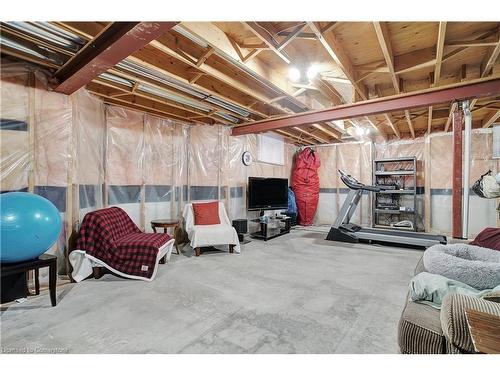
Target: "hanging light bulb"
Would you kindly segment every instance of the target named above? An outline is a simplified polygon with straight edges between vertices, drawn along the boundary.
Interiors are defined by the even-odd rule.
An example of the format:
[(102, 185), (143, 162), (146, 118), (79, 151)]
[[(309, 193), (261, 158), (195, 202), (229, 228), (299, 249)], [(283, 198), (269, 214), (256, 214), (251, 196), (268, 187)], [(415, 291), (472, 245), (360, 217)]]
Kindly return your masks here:
[(308, 68), (307, 73), (307, 78), (310, 80), (314, 79), (317, 75), (318, 74), (318, 70), (316, 66), (314, 65), (312, 65)]
[(289, 70), (289, 77), (292, 82), (296, 82), (300, 80), (301, 74), (300, 70), (299, 69), (295, 67), (291, 67)]

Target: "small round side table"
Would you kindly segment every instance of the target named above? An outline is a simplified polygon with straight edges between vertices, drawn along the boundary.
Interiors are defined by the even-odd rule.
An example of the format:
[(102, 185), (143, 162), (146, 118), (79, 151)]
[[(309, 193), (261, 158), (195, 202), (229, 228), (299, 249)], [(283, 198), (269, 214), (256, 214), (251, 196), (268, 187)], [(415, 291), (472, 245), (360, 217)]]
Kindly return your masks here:
[(177, 228), (179, 224), (179, 221), (174, 219), (155, 219), (151, 221), (151, 226), (155, 234), (156, 232), (157, 234), (157, 228), (163, 228), (164, 233), (168, 233), (168, 228), (173, 228), (173, 231), (172, 236), (175, 240), (174, 244), (178, 255), (179, 254), (180, 254), (177, 241), (175, 238), (175, 233)]

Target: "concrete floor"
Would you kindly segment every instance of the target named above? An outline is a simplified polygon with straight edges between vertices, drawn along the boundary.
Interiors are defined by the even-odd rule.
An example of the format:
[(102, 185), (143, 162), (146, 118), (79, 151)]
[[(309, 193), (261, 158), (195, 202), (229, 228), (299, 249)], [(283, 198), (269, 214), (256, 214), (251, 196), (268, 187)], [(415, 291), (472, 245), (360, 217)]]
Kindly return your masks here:
[(3, 351), (26, 350), (80, 353), (397, 353), (397, 325), (413, 270), (422, 252), (415, 250), (357, 244), (356, 245), (325, 241), (324, 227), (313, 230), (294, 230), (291, 234), (266, 242), (255, 240), (243, 246), (241, 255), (213, 252), (194, 257), (190, 248), (180, 256), (173, 254), (170, 264), (160, 266), (156, 279), (152, 282), (130, 281), (107, 275), (99, 280), (90, 280), (60, 288), (57, 307), (51, 307), (48, 294), (30, 298), (27, 302), (2, 308), (1, 321), (1, 344)]

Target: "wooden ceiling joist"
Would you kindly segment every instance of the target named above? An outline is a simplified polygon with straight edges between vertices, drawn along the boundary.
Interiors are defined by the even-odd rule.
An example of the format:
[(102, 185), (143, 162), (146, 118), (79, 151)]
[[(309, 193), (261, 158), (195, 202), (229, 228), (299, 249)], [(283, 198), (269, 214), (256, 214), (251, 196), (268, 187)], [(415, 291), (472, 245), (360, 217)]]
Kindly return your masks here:
[(367, 100), (367, 90), (362, 83), (356, 81), (358, 77), (354, 66), (340, 44), (337, 38), (330, 29), (330, 32), (323, 33), (317, 23), (313, 22), (308, 22), (308, 25), (311, 29), (314, 32), (325, 49), (349, 80), (359, 95), (363, 100)]
[(297, 126), (303, 126), (309, 124), (326, 121), (346, 119), (404, 110), (449, 102), (456, 100), (463, 100), (478, 97), (490, 97), (500, 94), (500, 78), (490, 78), (434, 88), (355, 103), (343, 105), (321, 110), (305, 112), (290, 116), (279, 117), (240, 126), (233, 129), (233, 135), (241, 135)]
[[(110, 70), (111, 73), (120, 77), (137, 83), (141, 83), (152, 87), (157, 89), (162, 90), (175, 95), (183, 99), (193, 101), (200, 104), (204, 106), (208, 106), (210, 109), (219, 111), (219, 112), (233, 116), (242, 120), (247, 120), (242, 116), (234, 112), (230, 112), (226, 109), (222, 107), (206, 101), (198, 97), (189, 95), (181, 91), (158, 82), (148, 77), (143, 77), (135, 73), (123, 71), (116, 68)], [(116, 86), (116, 84), (103, 80), (99, 80), (101, 84), (107, 84), (112, 86)]]
[(399, 79), (395, 73), (394, 66), (394, 59), (388, 28), (385, 22), (374, 22), (375, 33), (376, 32), (380, 47), (384, 56), (391, 78), (396, 93), (400, 93)]
[(295, 27), (295, 29), (288, 34), (279, 44), (277, 48), (281, 51), (283, 49), (291, 42), (296, 38), (299, 33), (303, 30), (306, 25), (306, 23), (302, 23)]
[(500, 118), (500, 110), (495, 111), (497, 112), (493, 112), (484, 119), (483, 120), (482, 128), (487, 128), (491, 126), (496, 120)]
[(176, 25), (176, 22), (114, 22), (109, 25), (87, 44), (55, 73), (54, 77), (58, 82), (55, 91), (64, 93), (69, 95), (90, 82), (99, 75), (115, 65), (148, 43), (169, 30)]
[(195, 108), (180, 104), (155, 95), (143, 92), (140, 90), (128, 90), (115, 84), (110, 83), (104, 80), (96, 79), (86, 87), (88, 90), (96, 93), (104, 94), (101, 89), (104, 87), (108, 87), (119, 91), (115, 94), (106, 95), (112, 98), (124, 97), (133, 94), (136, 96), (162, 104), (165, 104), (173, 108), (185, 111), (186, 114), (185, 121), (193, 116), (199, 116), (212, 119), (221, 123), (229, 125), (231, 123), (219, 117), (213, 115), (217, 110), (213, 109), (209, 112), (204, 112)]
[(453, 102), (450, 108), (449, 115), (445, 124), (444, 132), (448, 132), (450, 126), (453, 118), (453, 114), (455, 111), (457, 107), (457, 102)]
[(488, 53), (485, 57), (481, 65), (481, 77), (484, 77), (488, 75), (492, 69), (500, 53), (500, 28), (499, 26), (497, 33), (497, 40), (496, 44), (491, 47)]
[(322, 143), (326, 144), (330, 143), (328, 140), (311, 132), (309, 132), (301, 128), (297, 127), (293, 127), (293, 129), (310, 137)]
[(250, 30), (263, 42), (278, 56), (285, 62), (288, 64), (291, 62), (290, 58), (285, 52), (280, 49), (280, 45), (275, 39), (270, 31), (265, 28), (257, 22), (244, 22), (244, 25)]
[(341, 139), (340, 138), (339, 134), (336, 133), (338, 132), (335, 132), (320, 124), (313, 124), (312, 126), (319, 130), (328, 136), (337, 140)]
[(437, 40), (436, 51), (436, 63), (434, 73), (434, 84), (438, 86), (441, 76), (441, 68), (444, 50), (444, 46), (447, 22), (439, 22), (438, 36)]
[(405, 110), (405, 116), (408, 126), (409, 127), (412, 138), (415, 138), (415, 135), (414, 126), (412, 122), (411, 115), (409, 110)]
[[(111, 67), (105, 72), (120, 78), (102, 75), (88, 87), (97, 91), (109, 102), (141, 108), (151, 104), (151, 110), (164, 117), (170, 115), (197, 123), (217, 123), (236, 124), (227, 115), (233, 116), (244, 130), (248, 124), (278, 120), (289, 114), (303, 114), (311, 108), (327, 108), (334, 105), (341, 109), (351, 105), (345, 103), (368, 104), (375, 87), (380, 98), (393, 92), (420, 92), (428, 87), (461, 80), (465, 83), (481, 77), (488, 80), (499, 76), (500, 22), (457, 22), (449, 23), (399, 22), (267, 22), (254, 22), (254, 29), (241, 22), (183, 22), (145, 45), (128, 57), (126, 62)], [(46, 24), (34, 22), (16, 23), (2, 22), (2, 55), (8, 61), (25, 60), (59, 72), (72, 62), (98, 38), (117, 22), (50, 22), (54, 26), (77, 35), (67, 44), (48, 37)], [(447, 102), (362, 116), (353, 119), (358, 126), (371, 126), (384, 137), (388, 133), (406, 137), (446, 126), (450, 105), (462, 99), (454, 98)], [(287, 131), (303, 140), (283, 135), (296, 144), (323, 143), (305, 132), (327, 141), (335, 141), (343, 132), (325, 120), (293, 125), (302, 129)], [(288, 62), (272, 55), (278, 51), (299, 66), (306, 66), (314, 60), (321, 60), (319, 77), (300, 87), (292, 85), (287, 77)], [(499, 109), (499, 95), (485, 99), (470, 97), (470, 110), (474, 113), (474, 127), (482, 126), (491, 120)]]
[(290, 138), (295, 139), (299, 142), (306, 145), (312, 145), (315, 143), (313, 142), (312, 142), (303, 138), (303, 137), (296, 135), (288, 131), (279, 129), (281, 130), (276, 130), (277, 133), (283, 135), (284, 135)]

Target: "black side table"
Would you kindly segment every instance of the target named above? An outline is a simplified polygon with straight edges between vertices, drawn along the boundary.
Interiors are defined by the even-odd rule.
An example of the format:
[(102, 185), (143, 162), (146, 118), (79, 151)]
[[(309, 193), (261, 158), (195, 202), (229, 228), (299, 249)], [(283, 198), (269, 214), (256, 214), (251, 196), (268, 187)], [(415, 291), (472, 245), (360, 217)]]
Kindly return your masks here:
[(35, 270), (35, 290), (37, 296), (40, 292), (39, 279), (39, 269), (45, 267), (49, 267), (49, 285), (50, 297), (52, 306), (56, 306), (56, 293), (57, 271), (57, 257), (53, 255), (44, 254), (39, 257), (32, 260), (15, 263), (11, 263), (1, 264), (1, 270), (0, 272), (2, 277), (14, 274), (25, 273), (31, 270)]

